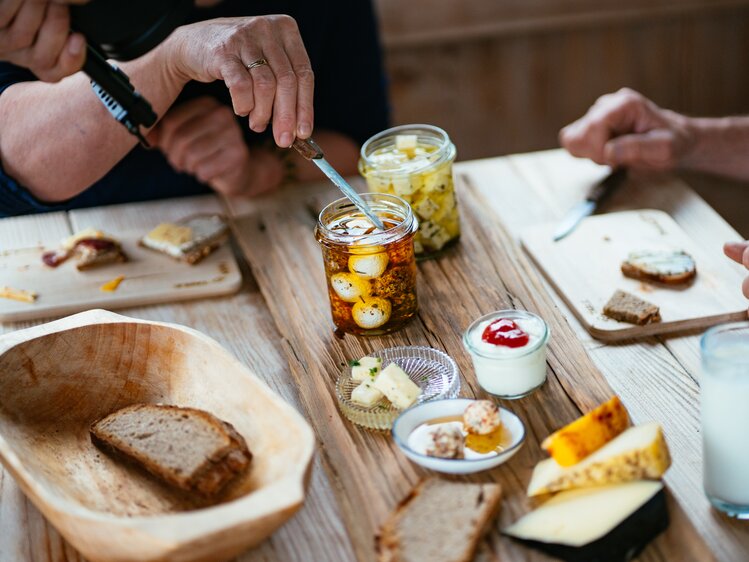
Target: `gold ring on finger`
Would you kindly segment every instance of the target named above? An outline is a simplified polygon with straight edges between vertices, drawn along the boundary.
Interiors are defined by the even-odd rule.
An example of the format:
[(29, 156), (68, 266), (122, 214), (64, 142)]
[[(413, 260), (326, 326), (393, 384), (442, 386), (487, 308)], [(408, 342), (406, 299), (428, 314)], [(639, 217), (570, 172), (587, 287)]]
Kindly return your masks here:
[(268, 61), (264, 58), (261, 58), (247, 65), (246, 66), (248, 70), (262, 66), (268, 65)]

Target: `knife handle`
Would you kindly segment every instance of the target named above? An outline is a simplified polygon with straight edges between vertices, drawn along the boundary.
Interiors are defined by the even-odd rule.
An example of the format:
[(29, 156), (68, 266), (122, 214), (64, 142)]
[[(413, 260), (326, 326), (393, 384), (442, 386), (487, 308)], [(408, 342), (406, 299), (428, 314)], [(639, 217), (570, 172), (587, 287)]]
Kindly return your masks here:
[(627, 173), (625, 168), (617, 168), (604, 179), (593, 186), (588, 193), (585, 200), (598, 204), (599, 204), (605, 200), (626, 178)]
[(311, 138), (305, 139), (297, 139), (292, 144), (293, 148), (297, 150), (301, 156), (308, 160), (322, 159), (325, 156), (320, 146), (315, 143)]

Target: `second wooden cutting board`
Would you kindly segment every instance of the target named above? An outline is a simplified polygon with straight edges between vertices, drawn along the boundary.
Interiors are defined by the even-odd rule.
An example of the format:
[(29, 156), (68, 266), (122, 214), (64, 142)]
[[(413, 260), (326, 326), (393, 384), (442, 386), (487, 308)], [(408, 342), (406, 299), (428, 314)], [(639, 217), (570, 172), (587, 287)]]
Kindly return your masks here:
[[(557, 242), (551, 238), (557, 223), (532, 227), (521, 235), (521, 243), (537, 266), (593, 337), (606, 341), (613, 341), (708, 327), (721, 322), (746, 319), (747, 302), (741, 291), (742, 278), (722, 254), (710, 255), (701, 250), (669, 215), (661, 211), (645, 209), (600, 215), (587, 218), (567, 237)], [(697, 265), (697, 277), (691, 285), (671, 287), (646, 283), (624, 277), (619, 266), (630, 252), (640, 250), (684, 250), (693, 256)], [(602, 314), (603, 306), (617, 289), (621, 289), (659, 306), (661, 310), (662, 322), (640, 326), (615, 321)]]

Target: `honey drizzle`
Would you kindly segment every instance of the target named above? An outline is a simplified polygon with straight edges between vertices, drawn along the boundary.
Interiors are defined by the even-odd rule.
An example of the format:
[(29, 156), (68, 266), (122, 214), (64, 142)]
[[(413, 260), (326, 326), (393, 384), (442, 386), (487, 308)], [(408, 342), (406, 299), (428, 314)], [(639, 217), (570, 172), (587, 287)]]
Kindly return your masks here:
[[(479, 454), (487, 454), (491, 453), (498, 454), (505, 451), (512, 442), (512, 436), (507, 428), (503, 425), (490, 434), (484, 435), (477, 435), (469, 433), (463, 425), (463, 429), (468, 433), (465, 440), (465, 447)], [(427, 425), (435, 425), (445, 423), (458, 422), (463, 423), (463, 415), (456, 415), (454, 416), (445, 416), (433, 419), (424, 423)]]

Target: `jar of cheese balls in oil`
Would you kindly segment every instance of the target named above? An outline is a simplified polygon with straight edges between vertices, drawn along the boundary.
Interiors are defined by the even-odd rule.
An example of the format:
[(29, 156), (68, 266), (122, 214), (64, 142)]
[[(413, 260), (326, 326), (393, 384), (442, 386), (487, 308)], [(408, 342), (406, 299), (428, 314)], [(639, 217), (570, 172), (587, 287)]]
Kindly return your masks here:
[(458, 207), (455, 193), (452, 167), (456, 156), (456, 148), (445, 131), (435, 126), (427, 125), (403, 125), (386, 130), (372, 137), (362, 146), (358, 170), (366, 180), (370, 191), (398, 195), (411, 205), (419, 223), (419, 230), (415, 238), (415, 249), (418, 260), (436, 256), (459, 238), (460, 230)]
[(330, 204), (320, 214), (314, 234), (321, 246), (333, 321), (338, 331), (360, 335), (378, 335), (396, 331), (414, 317), (417, 311), (416, 280), (416, 264), (414, 250), (414, 237), (419, 226), (411, 207), (402, 198), (385, 194), (364, 193), (362, 197), (386, 227), (381, 231), (345, 197)]

